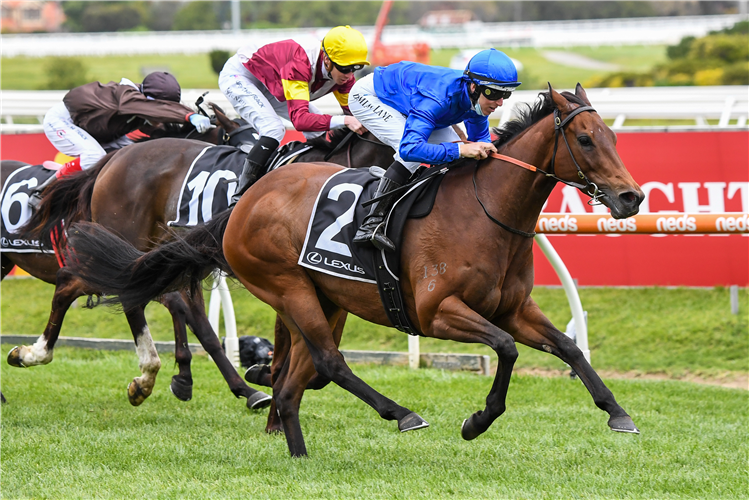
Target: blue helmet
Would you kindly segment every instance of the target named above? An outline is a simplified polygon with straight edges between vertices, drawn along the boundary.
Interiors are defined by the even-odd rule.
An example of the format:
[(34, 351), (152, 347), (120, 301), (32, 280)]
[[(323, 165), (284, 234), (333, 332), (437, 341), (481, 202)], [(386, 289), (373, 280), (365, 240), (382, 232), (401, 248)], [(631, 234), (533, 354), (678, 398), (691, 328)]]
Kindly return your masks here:
[(472, 57), (463, 73), (471, 80), (481, 86), (488, 87), (497, 90), (511, 92), (522, 83), (517, 81), (517, 70), (513, 62), (506, 54), (493, 48), (481, 51)]

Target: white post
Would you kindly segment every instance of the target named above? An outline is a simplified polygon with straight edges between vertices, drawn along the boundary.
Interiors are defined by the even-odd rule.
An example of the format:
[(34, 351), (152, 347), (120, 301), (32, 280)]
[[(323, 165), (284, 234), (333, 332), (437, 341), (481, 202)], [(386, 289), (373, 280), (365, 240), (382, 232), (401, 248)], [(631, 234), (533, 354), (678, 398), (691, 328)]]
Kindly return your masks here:
[(214, 283), (211, 293), (209, 308), (209, 321), (215, 333), (220, 339), (219, 328), (219, 313), (223, 305), (224, 317), (224, 323), (226, 332), (225, 341), (225, 348), (226, 354), (229, 359), (237, 368), (240, 366), (239, 359), (239, 344), (237, 334), (236, 321), (233, 308), (233, 304), (224, 273), (219, 270), (213, 273)]
[(730, 296), (731, 310), (732, 314), (737, 315), (739, 314), (739, 289), (738, 285), (733, 285), (729, 287), (730, 292)]
[(240, 34), (240, 25), (241, 21), (240, 10), (240, 4), (239, 0), (232, 0), (231, 5), (232, 29), (233, 33), (236, 35)]
[(587, 328), (587, 324), (577, 289), (571, 276), (564, 263), (548, 240), (545, 234), (539, 234), (535, 235), (535, 240), (547, 258), (559, 277), (565, 291), (570, 307), (575, 324), (576, 338), (576, 343), (589, 363), (591, 359), (588, 345)]
[(409, 359), (409, 364), (410, 368), (414, 369), (418, 369), (419, 367), (420, 352), (419, 347), (419, 337), (412, 335), (408, 335)]

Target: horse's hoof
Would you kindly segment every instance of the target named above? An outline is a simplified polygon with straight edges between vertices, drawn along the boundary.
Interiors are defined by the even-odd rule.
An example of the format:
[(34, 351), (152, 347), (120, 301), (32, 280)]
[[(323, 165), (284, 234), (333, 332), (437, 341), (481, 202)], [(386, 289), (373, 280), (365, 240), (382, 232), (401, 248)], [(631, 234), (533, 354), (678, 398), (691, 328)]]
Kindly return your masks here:
[(253, 410), (265, 408), (269, 406), (272, 401), (272, 397), (260, 391), (258, 391), (247, 398), (247, 408)]
[(246, 381), (252, 384), (258, 385), (262, 385), (259, 381), (261, 377), (271, 372), (269, 365), (263, 364), (255, 364), (246, 370), (244, 377)]
[(0, 393), (0, 402), (3, 404), (7, 403), (7, 400), (1, 392)]
[(148, 396), (143, 390), (141, 386), (134, 381), (129, 384), (127, 389), (128, 397), (130, 404), (134, 406), (138, 406), (143, 403)]
[(428, 427), (430, 425), (426, 421), (415, 412), (411, 412), (403, 418), (399, 420), (398, 425), (400, 432), (405, 432), (419, 429)]
[(192, 397), (192, 391), (193, 385), (190, 383), (185, 383), (180, 380), (175, 376), (174, 376), (171, 383), (169, 387), (171, 393), (178, 399), (182, 401), (190, 401)]
[(283, 426), (284, 425), (280, 424), (279, 425), (267, 426), (265, 430), (266, 433), (272, 435), (277, 435), (282, 433), (283, 431)]
[(10, 350), (8, 354), (7, 359), (8, 364), (15, 367), (23, 368), (27, 367), (23, 363), (20, 356), (20, 346), (16, 346)]
[(468, 441), (474, 439), (483, 433), (476, 427), (473, 422), (473, 415), (463, 421), (461, 428), (461, 435), (463, 439)]
[(624, 415), (626, 416), (615, 417), (611, 417), (608, 422), (609, 427), (613, 431), (627, 433), (639, 434), (640, 432), (633, 422), (630, 416)]

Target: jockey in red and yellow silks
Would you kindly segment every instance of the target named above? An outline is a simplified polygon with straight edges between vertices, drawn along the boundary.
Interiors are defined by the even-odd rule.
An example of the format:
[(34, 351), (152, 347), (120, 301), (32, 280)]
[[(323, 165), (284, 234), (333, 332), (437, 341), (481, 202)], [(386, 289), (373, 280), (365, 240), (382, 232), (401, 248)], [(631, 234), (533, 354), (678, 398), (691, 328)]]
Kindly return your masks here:
[[(278, 146), (285, 133), (284, 119), (290, 120), (295, 129), (304, 133), (306, 137), (314, 137), (334, 127), (345, 126), (360, 134), (366, 130), (351, 113), (348, 107), (348, 94), (355, 81), (353, 72), (367, 64), (367, 46), (362, 33), (347, 26), (339, 26), (331, 30), (320, 43), (305, 44), (292, 40), (284, 40), (259, 47), (251, 46), (244, 47), (228, 60), (219, 76), (219, 87), (241, 117), (255, 129), (260, 137), (250, 151), (241, 176), (234, 201), (256, 180), (264, 173), (272, 153)], [(345, 115), (324, 115), (310, 102), (333, 92)]]

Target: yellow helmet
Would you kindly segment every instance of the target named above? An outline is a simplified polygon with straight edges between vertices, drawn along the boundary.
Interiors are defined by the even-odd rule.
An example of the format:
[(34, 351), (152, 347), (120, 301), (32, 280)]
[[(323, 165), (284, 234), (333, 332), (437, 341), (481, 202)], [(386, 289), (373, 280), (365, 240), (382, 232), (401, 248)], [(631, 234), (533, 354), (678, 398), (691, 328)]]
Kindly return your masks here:
[(371, 64), (367, 60), (368, 50), (366, 42), (362, 33), (354, 29), (348, 26), (339, 26), (330, 30), (322, 40), (322, 48), (333, 63), (340, 67), (345, 67), (360, 66), (354, 69), (361, 69), (362, 66)]

